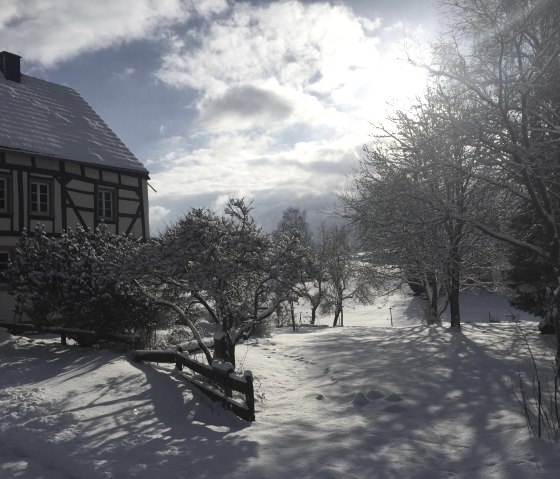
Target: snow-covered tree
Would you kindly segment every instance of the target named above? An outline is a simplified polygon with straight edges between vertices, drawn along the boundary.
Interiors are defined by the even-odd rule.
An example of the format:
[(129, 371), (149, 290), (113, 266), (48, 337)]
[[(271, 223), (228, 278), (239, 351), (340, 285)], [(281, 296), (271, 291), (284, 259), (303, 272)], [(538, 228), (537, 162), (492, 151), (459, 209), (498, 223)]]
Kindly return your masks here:
[[(296, 259), (300, 266), (302, 274), (294, 289), (295, 294), (309, 302), (311, 307), (311, 314), (310, 323), (315, 325), (317, 311), (325, 296), (326, 270), (327, 259), (325, 255), (325, 246), (321, 239), (315, 240), (306, 219), (306, 212), (298, 208), (288, 207), (283, 213), (282, 218), (272, 235), (276, 242), (283, 238), (297, 237), (301, 245), (302, 256)], [(293, 320), (293, 301), (290, 308)]]
[(272, 233), (273, 239), (278, 240), (283, 235), (291, 236), (296, 235), (300, 237), (302, 243), (305, 245), (311, 244), (313, 240), (313, 236), (306, 218), (307, 214), (306, 211), (296, 207), (290, 206), (283, 211), (282, 218), (278, 224), (277, 227)]
[(258, 226), (251, 214), (251, 207), (241, 199), (230, 199), (222, 216), (208, 209), (193, 208), (158, 238), (145, 246), (142, 252), (143, 264), (139, 282), (145, 292), (154, 302), (171, 308), (190, 329), (210, 363), (214, 359), (202, 340), (201, 333), (188, 317), (189, 310), (197, 305), (203, 307), (222, 334), (228, 346), (221, 358), (235, 364), (235, 345), (241, 340), (249, 337), (261, 323), (274, 313), (280, 303), (293, 298), (293, 287), (301, 275), (298, 259), (302, 256), (299, 237), (284, 235), (275, 242)]

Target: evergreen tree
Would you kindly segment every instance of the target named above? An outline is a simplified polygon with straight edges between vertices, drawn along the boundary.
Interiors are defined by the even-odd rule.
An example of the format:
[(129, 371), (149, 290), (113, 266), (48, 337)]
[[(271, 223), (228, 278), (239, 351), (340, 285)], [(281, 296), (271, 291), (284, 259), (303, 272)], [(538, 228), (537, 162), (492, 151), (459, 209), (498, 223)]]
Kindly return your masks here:
[[(510, 299), (510, 304), (517, 309), (545, 318), (550, 314), (550, 293), (555, 284), (553, 267), (540, 256), (526, 249), (514, 248), (510, 256), (510, 262), (512, 267), (507, 276), (508, 284), (514, 289), (515, 295)], [(536, 215), (531, 211), (526, 211), (517, 215), (512, 221), (512, 229), (519, 231), (528, 231), (528, 240), (532, 243), (544, 247), (546, 235), (537, 221)]]

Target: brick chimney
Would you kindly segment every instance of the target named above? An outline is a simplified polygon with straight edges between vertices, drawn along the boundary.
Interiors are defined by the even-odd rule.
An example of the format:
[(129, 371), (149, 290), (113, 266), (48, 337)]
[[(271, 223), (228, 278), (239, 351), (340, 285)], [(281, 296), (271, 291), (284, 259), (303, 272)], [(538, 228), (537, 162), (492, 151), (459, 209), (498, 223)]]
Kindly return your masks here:
[(15, 81), (19, 83), (21, 81), (20, 68), (20, 56), (14, 54), (3, 50), (0, 54), (0, 70), (4, 75), (7, 80)]

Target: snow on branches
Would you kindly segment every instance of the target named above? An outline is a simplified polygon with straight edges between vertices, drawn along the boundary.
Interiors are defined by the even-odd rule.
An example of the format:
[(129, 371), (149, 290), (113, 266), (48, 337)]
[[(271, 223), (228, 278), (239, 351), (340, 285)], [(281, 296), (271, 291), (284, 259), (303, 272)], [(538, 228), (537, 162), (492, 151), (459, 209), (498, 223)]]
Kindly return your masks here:
[(111, 333), (145, 332), (153, 326), (154, 308), (131, 282), (127, 281), (123, 274), (134, 251), (138, 249), (139, 241), (129, 236), (115, 235), (108, 232), (106, 225), (102, 224), (94, 232), (78, 226), (75, 230), (69, 229), (59, 238), (47, 236), (44, 227), (37, 225), (32, 233), (24, 232), (17, 245), (17, 253), (7, 273), (7, 278), (15, 295), (17, 312), (24, 313), (36, 324), (42, 326), (57, 326)]
[(138, 283), (146, 294), (157, 303), (173, 309), (179, 316), (181, 321), (190, 328), (210, 363), (212, 358), (201, 338), (195, 322), (189, 319), (189, 310), (195, 306), (203, 308), (215, 326), (225, 332), (229, 344), (227, 360), (235, 364), (234, 347), (241, 339), (249, 337), (262, 322), (275, 312), (278, 305), (293, 296), (293, 286), (301, 276), (302, 245), (297, 236), (286, 236), (275, 242), (257, 225), (251, 214), (251, 207), (242, 199), (229, 199), (222, 216), (209, 209), (193, 208), (159, 237), (143, 247), (141, 268), (138, 272)]

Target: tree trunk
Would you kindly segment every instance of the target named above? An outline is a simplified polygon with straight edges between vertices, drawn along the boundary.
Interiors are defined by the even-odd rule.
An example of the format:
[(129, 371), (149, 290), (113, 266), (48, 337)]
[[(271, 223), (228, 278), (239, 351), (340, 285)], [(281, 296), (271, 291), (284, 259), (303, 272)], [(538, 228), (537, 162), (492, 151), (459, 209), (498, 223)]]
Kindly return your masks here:
[(316, 312), (318, 308), (319, 304), (315, 305), (312, 304), (310, 325), (311, 324), (314, 325), (316, 320)]
[(335, 311), (335, 315), (333, 325), (333, 327), (336, 327), (338, 322), (339, 314), (340, 312), (337, 304)]
[(340, 326), (343, 327), (344, 325), (343, 307), (343, 306), (341, 303), (340, 308)]
[(461, 328), (459, 299), (460, 293), (459, 283), (456, 279), (452, 279), (451, 284), (451, 289), (449, 293), (449, 302), (451, 321), (451, 328)]
[(556, 357), (556, 362), (557, 374), (560, 369), (560, 276), (557, 275), (559, 284), (555, 290), (553, 294), (553, 309), (552, 316), (555, 332), (557, 342)]
[(428, 320), (429, 324), (434, 324), (440, 322), (440, 318), (438, 304), (438, 300), (439, 294), (437, 280), (434, 274), (424, 278), (424, 288), (427, 298), (431, 317)]
[(295, 314), (294, 309), (294, 305), (293, 301), (290, 301), (290, 310), (292, 323), (293, 331), (296, 331)]
[(460, 314), (460, 307), (459, 303), (461, 270), (462, 261), (457, 244), (458, 240), (457, 238), (460, 238), (462, 233), (463, 223), (461, 222), (456, 228), (453, 228), (455, 238), (451, 238), (453, 242), (449, 257), (448, 270), (450, 289), (448, 293), (448, 297), (450, 310), (450, 317), (451, 327), (461, 329)]
[(235, 368), (235, 346), (229, 333), (225, 331), (214, 334), (214, 357), (213, 359), (225, 362), (230, 362)]

